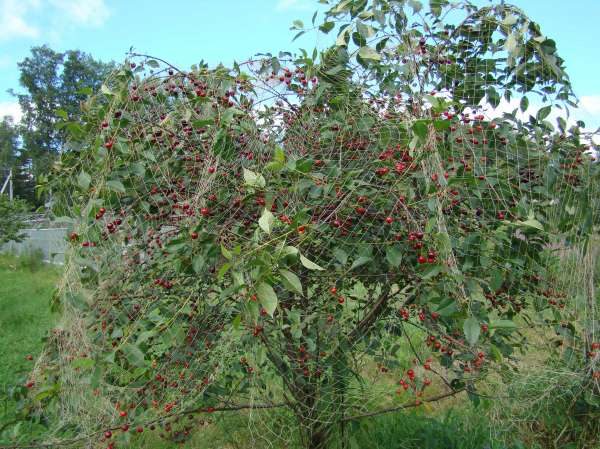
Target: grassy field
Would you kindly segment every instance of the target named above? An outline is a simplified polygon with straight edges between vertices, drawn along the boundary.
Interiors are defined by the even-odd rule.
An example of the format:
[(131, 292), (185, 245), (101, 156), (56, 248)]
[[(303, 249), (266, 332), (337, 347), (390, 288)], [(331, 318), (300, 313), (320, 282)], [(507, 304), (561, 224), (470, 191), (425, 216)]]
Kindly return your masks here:
[(43, 348), (42, 338), (52, 326), (55, 318), (50, 312), (49, 301), (60, 272), (57, 268), (43, 265), (35, 259), (35, 255), (24, 258), (20, 258), (4, 255), (0, 257), (0, 340), (0, 350), (3, 362), (0, 366), (0, 385), (12, 384), (22, 380), (26, 376), (32, 365), (32, 361), (27, 360), (27, 356), (31, 354), (33, 361)]
[[(344, 449), (370, 448), (375, 449), (600, 449), (596, 435), (599, 425), (570, 412), (577, 409), (575, 392), (579, 386), (577, 376), (560, 364), (551, 366), (542, 351), (537, 351), (537, 356), (529, 359), (537, 366), (525, 366), (511, 381), (490, 379), (484, 389), (485, 393), (493, 394), (499, 399), (482, 399), (480, 407), (474, 407), (464, 395), (419, 409), (362, 420), (348, 425), (346, 433), (349, 444)], [(41, 264), (33, 255), (23, 258), (0, 254), (0, 352), (2, 359), (0, 366), (0, 388), (4, 391), (8, 385), (23, 383), (36, 358), (42, 350), (44, 336), (58, 318), (50, 312), (49, 301), (60, 274), (60, 268)], [(149, 448), (158, 449), (185, 448), (191, 449), (296, 448), (286, 442), (286, 429), (293, 428), (293, 418), (280, 411), (265, 411), (255, 415), (252, 421), (247, 414), (214, 414), (207, 418), (188, 443), (183, 445), (163, 441), (155, 432), (146, 432), (126, 447), (133, 449)], [(11, 410), (11, 402), (0, 407), (0, 429), (3, 423), (3, 413)], [(600, 411), (588, 410), (584, 413), (600, 417)]]

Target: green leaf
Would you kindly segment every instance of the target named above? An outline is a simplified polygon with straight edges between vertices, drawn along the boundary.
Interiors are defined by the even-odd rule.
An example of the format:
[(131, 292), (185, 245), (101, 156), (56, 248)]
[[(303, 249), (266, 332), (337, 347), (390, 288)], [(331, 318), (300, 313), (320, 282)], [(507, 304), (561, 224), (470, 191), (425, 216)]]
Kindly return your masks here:
[(125, 187), (124, 186), (121, 181), (117, 180), (110, 180), (106, 182), (106, 185), (109, 190), (114, 191), (120, 193), (125, 193), (126, 191)]
[(227, 260), (231, 260), (233, 256), (232, 255), (231, 251), (229, 250), (222, 244), (221, 247), (221, 253)]
[(222, 280), (225, 275), (230, 268), (231, 268), (231, 264), (229, 263), (224, 263), (220, 268), (217, 274), (217, 278), (220, 280)]
[(56, 115), (64, 120), (68, 120), (68, 116), (67, 112), (61, 109), (58, 109), (54, 111)]
[(489, 329), (503, 329), (512, 330), (517, 329), (517, 324), (510, 320), (491, 320), (489, 324)]
[(302, 295), (303, 293), (301, 282), (298, 276), (294, 273), (288, 270), (280, 269), (280, 273), (282, 276), (282, 282), (287, 289), (291, 291)]
[(192, 260), (192, 267), (195, 273), (198, 274), (201, 272), (205, 265), (205, 260), (203, 256), (199, 254), (195, 256), (194, 256)]
[(428, 129), (427, 124), (425, 120), (419, 120), (414, 123), (412, 127), (413, 131), (419, 138), (424, 139), (427, 137)]
[(416, 13), (420, 12), (423, 6), (421, 2), (417, 0), (409, 0), (409, 4), (413, 9), (414, 13)]
[(376, 50), (371, 47), (367, 46), (363, 46), (359, 49), (358, 54), (362, 59), (375, 61), (379, 61), (381, 60), (381, 56)]
[(140, 349), (140, 348), (132, 344), (127, 343), (122, 346), (121, 350), (127, 359), (132, 365), (142, 367), (146, 365), (144, 358), (144, 353)]
[(359, 267), (367, 264), (373, 260), (371, 257), (364, 256), (360, 256), (355, 260), (351, 266), (350, 270), (352, 270)]
[(480, 325), (478, 320), (474, 317), (471, 317), (464, 321), (463, 330), (467, 341), (472, 347), (478, 341), (480, 334)]
[(336, 45), (339, 46), (346, 46), (347, 44), (347, 37), (350, 32), (352, 28), (352, 25), (348, 25), (341, 31), (336, 40)]
[(388, 246), (386, 249), (386, 259), (391, 267), (398, 267), (400, 264), (402, 260), (402, 254), (400, 250), (397, 246)]
[(538, 121), (542, 121), (546, 118), (547, 118), (550, 113), (551, 113), (552, 107), (553, 106), (548, 106), (541, 108), (537, 113), (536, 117)]
[(335, 23), (333, 22), (324, 22), (319, 28), (320, 31), (326, 34), (330, 32), (335, 26)]
[(348, 259), (348, 255), (343, 249), (339, 248), (336, 248), (333, 250), (333, 254), (336, 259), (340, 264), (344, 265), (346, 264)]
[(243, 174), (245, 183), (250, 186), (262, 188), (266, 187), (266, 181), (264, 177), (260, 174), (254, 172), (243, 167)]
[(286, 158), (284, 150), (280, 147), (276, 147), (274, 151), (273, 161), (284, 164), (286, 160)]
[(229, 135), (224, 129), (220, 129), (217, 133), (215, 137), (213, 148), (214, 154), (220, 156), (226, 160), (231, 160), (235, 155), (235, 151), (236, 149), (232, 139)]
[(511, 33), (506, 40), (505, 45), (505, 49), (512, 57), (517, 51), (519, 43), (517, 39), (517, 37), (515, 33)]
[(83, 190), (87, 190), (88, 189), (91, 182), (91, 176), (84, 171), (81, 171), (77, 178), (78, 184)]
[(528, 109), (529, 105), (529, 101), (527, 97), (525, 96), (523, 96), (520, 101), (520, 109), (523, 113), (524, 112)]
[(256, 292), (258, 298), (261, 304), (270, 316), (273, 316), (274, 312), (276, 309), (278, 303), (278, 299), (274, 290), (271, 285), (263, 282), (258, 285)]
[(297, 248), (292, 246), (286, 246), (281, 249), (280, 256), (282, 258), (284, 258), (288, 256), (296, 256), (299, 252)]
[(150, 66), (152, 68), (159, 68), (159, 62), (153, 59), (150, 59), (146, 61), (146, 65)]
[(372, 27), (361, 22), (358, 22), (357, 27), (358, 32), (363, 38), (367, 39), (372, 37), (375, 33), (374, 29)]
[(265, 208), (258, 222), (260, 227), (265, 233), (269, 234), (271, 233), (274, 221), (274, 216), (269, 210)]
[(302, 20), (299, 20), (297, 19), (293, 21), (293, 28), (291, 29), (304, 29), (304, 25)]
[(71, 364), (72, 368), (78, 368), (87, 369), (92, 367), (96, 364), (95, 363), (94, 359), (83, 357), (85, 358), (80, 358), (73, 360)]
[(315, 263), (311, 261), (302, 255), (300, 255), (300, 260), (302, 265), (308, 269), (312, 270), (316, 270), (320, 271), (324, 270), (324, 269)]
[(196, 128), (203, 128), (208, 125), (210, 125), (214, 123), (214, 119), (210, 118), (206, 119), (200, 119), (192, 121), (192, 125)]

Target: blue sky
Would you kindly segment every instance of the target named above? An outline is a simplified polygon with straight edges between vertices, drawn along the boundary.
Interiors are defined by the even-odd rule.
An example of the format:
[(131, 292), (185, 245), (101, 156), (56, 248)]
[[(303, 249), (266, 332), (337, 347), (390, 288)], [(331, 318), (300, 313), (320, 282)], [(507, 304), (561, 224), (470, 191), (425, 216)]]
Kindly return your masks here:
[[(327, 42), (326, 38), (312, 33), (291, 44), (292, 32), (288, 30), (293, 19), (302, 19), (307, 24), (318, 4), (316, 0), (171, 0), (167, 1), (145, 0), (0, 0), (0, 115), (19, 112), (14, 100), (6, 91), (10, 88), (18, 88), (18, 72), (16, 63), (28, 55), (30, 47), (46, 43), (56, 50), (79, 49), (90, 53), (98, 59), (121, 61), (131, 46), (141, 53), (150, 53), (186, 68), (203, 58), (210, 63), (240, 61), (258, 52), (295, 49), (301, 47), (311, 50)], [(600, 126), (600, 84), (597, 80), (600, 72), (600, 52), (596, 49), (600, 39), (600, 0), (511, 0), (541, 24), (543, 33), (557, 40), (559, 52), (565, 60), (576, 92), (582, 101), (582, 108), (575, 116), (585, 120), (589, 128)], [(488, 0), (479, 0), (482, 5)]]

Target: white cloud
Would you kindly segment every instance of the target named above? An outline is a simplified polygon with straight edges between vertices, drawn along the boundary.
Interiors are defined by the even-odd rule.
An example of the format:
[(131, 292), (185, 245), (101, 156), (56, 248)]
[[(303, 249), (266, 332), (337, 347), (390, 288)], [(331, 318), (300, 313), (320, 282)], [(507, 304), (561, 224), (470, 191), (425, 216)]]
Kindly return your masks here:
[[(41, 36), (55, 36), (68, 27), (98, 27), (105, 23), (110, 16), (110, 11), (104, 0), (0, 0), (0, 42), (21, 38), (37, 38)], [(43, 28), (36, 25), (36, 21), (42, 15), (44, 23), (48, 24)]]
[(590, 96), (582, 96), (580, 99), (580, 109), (587, 113), (596, 115), (600, 116), (600, 95), (594, 95)]
[(0, 102), (0, 120), (1, 120), (8, 115), (12, 116), (15, 123), (20, 121), (22, 117), (22, 110), (17, 102)]
[[(598, 96), (582, 96), (580, 99), (579, 108), (569, 108), (569, 113), (568, 117), (565, 109), (553, 108), (547, 120), (555, 124), (558, 117), (564, 118), (567, 123), (567, 128), (574, 126), (578, 120), (584, 121), (586, 125), (585, 132), (594, 132), (600, 125), (600, 95)], [(481, 107), (488, 119), (500, 117), (505, 113), (510, 113), (517, 109), (516, 115), (520, 120), (527, 121), (530, 115), (536, 116), (537, 113), (542, 107), (548, 105), (535, 101), (531, 101), (528, 109), (524, 113), (520, 109), (520, 99), (512, 99), (509, 103), (503, 98), (496, 109), (482, 100)]]
[(306, 0), (279, 0), (277, 4), (275, 9), (278, 11), (299, 10), (305, 10), (310, 9), (314, 6), (314, 2), (310, 2)]
[(40, 31), (38, 28), (28, 21), (26, 17), (29, 12), (39, 6), (39, 0), (0, 0), (0, 41), (4, 41), (20, 37), (34, 38), (40, 35)]
[(50, 0), (50, 3), (70, 20), (75, 24), (79, 25), (96, 27), (101, 25), (110, 17), (110, 12), (104, 0)]

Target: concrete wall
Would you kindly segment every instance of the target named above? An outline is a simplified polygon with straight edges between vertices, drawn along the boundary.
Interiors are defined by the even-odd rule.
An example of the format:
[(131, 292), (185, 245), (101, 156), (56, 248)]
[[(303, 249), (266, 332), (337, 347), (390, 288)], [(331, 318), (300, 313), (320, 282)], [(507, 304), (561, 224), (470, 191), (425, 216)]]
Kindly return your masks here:
[(67, 244), (65, 240), (67, 228), (45, 228), (25, 229), (21, 231), (27, 236), (23, 241), (18, 243), (14, 242), (10, 242), (0, 247), (0, 252), (9, 252), (17, 254), (21, 254), (28, 251), (37, 249), (41, 250), (44, 256), (44, 261), (56, 264), (62, 264), (64, 261), (64, 254)]

